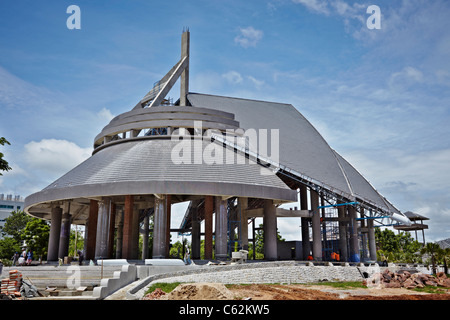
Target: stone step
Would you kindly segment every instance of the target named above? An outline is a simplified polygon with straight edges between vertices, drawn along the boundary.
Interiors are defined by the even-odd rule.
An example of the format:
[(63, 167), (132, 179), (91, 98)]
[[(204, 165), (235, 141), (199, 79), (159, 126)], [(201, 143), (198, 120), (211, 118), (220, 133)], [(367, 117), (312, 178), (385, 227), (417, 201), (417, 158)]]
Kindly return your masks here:
[(3, 267), (1, 277), (4, 278), (9, 277), (9, 270), (17, 270), (22, 273), (23, 279), (40, 289), (48, 287), (65, 287), (76, 279), (80, 281), (76, 286), (82, 286), (91, 287), (100, 285), (101, 279), (104, 278), (113, 278), (115, 272), (121, 270), (121, 266), (94, 266), (76, 266), (79, 268), (75, 268), (72, 266), (21, 266), (19, 267)]

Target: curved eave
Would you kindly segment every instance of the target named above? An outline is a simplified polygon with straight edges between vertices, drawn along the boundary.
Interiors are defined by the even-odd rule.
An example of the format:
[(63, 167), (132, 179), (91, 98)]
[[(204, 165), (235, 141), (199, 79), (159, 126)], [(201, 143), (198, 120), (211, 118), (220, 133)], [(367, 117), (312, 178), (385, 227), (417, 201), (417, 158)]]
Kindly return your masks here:
[[(180, 142), (164, 139), (148, 139), (146, 140), (130, 140), (114, 144), (99, 151), (41, 191), (28, 196), (25, 200), (25, 212), (38, 217), (41, 208), (53, 202), (63, 201), (78, 198), (95, 198), (108, 196), (160, 194), (234, 196), (262, 198), (271, 199), (281, 202), (292, 202), (297, 200), (296, 191), (290, 189), (274, 174), (269, 170), (239, 155), (235, 164), (215, 164), (194, 164), (174, 163), (171, 157), (172, 150)], [(207, 140), (198, 139), (203, 148), (209, 144)]]

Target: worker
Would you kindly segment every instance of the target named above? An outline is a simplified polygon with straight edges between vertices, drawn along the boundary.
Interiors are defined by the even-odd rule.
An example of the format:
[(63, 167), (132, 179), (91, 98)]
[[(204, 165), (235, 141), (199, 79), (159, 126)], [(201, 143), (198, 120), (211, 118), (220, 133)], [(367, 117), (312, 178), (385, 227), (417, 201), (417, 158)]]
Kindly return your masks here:
[(334, 261), (336, 260), (336, 254), (337, 253), (333, 252), (331, 254), (331, 260)]
[(335, 255), (335, 259), (338, 263), (340, 261), (340, 257), (339, 253), (336, 253)]

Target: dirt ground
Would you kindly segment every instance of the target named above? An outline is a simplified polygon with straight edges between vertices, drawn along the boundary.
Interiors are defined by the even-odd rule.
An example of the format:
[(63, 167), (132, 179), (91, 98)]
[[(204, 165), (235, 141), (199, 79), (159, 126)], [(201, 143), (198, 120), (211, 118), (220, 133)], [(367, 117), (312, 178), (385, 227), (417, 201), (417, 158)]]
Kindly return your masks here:
[(385, 288), (381, 289), (365, 289), (361, 288), (349, 289), (338, 289), (326, 286), (290, 285), (274, 285), (256, 284), (254, 285), (233, 285), (227, 288), (238, 298), (241, 299), (250, 298), (253, 300), (450, 300), (450, 293), (448, 290), (446, 294), (436, 294), (422, 293), (402, 288), (390, 289)]
[(268, 284), (236, 285), (230, 285), (226, 286), (218, 283), (191, 283), (187, 284), (181, 284), (174, 289), (171, 293), (167, 294), (158, 289), (142, 299), (147, 300), (241, 300), (245, 299), (258, 300), (450, 300), (450, 290), (442, 294), (434, 294), (417, 292), (403, 288), (385, 288), (379, 289), (357, 288), (341, 289), (323, 285), (304, 285), (296, 284), (290, 285)]

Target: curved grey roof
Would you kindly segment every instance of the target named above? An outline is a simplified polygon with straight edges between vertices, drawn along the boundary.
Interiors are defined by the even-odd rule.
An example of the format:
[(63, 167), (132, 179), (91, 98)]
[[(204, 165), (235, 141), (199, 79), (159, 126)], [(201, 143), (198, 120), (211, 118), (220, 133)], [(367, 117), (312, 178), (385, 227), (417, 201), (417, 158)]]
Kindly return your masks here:
[[(138, 137), (115, 142), (100, 150), (76, 167), (52, 183), (41, 191), (26, 197), (25, 206), (28, 213), (31, 206), (41, 203), (78, 198), (91, 198), (99, 196), (161, 194), (206, 195), (238, 196), (274, 199), (285, 201), (296, 201), (296, 192), (290, 189), (271, 171), (240, 155), (235, 154), (237, 162), (230, 164), (226, 163), (226, 152), (223, 153), (223, 164), (208, 164), (203, 161), (199, 164), (191, 163), (174, 163), (171, 157), (172, 151), (180, 141), (167, 139), (159, 137)], [(212, 142), (201, 139), (202, 150)], [(192, 160), (198, 150), (192, 148)], [(217, 146), (225, 151), (222, 146)]]
[(193, 128), (196, 121), (202, 121), (202, 125), (204, 129), (213, 129), (222, 130), (239, 128), (239, 122), (234, 120), (234, 114), (227, 113), (219, 110), (180, 106), (152, 106), (154, 107), (135, 109), (121, 114), (112, 119), (108, 125), (104, 127), (94, 140), (94, 147), (100, 146), (105, 137), (110, 137), (131, 130), (138, 130), (163, 127), (176, 127)]
[(351, 200), (359, 199), (388, 212), (398, 212), (398, 210), (376, 191), (374, 187), (352, 166), (341, 156), (331, 148), (325, 140), (306, 118), (293, 106), (289, 104), (235, 98), (194, 93), (190, 93), (187, 98), (191, 104), (196, 107), (216, 109), (233, 113), (243, 129), (279, 129), (279, 157), (278, 162), (282, 165), (292, 169)]

